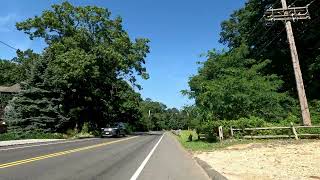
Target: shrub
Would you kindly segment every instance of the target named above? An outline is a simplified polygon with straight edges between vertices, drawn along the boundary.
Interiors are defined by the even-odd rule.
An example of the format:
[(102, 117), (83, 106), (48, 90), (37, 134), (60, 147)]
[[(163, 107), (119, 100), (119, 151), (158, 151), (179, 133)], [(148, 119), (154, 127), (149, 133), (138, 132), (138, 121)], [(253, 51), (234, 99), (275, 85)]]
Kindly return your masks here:
[(28, 132), (23, 133), (21, 132), (14, 132), (12, 131), (7, 133), (1, 134), (0, 135), (0, 141), (10, 140), (27, 139), (64, 139), (63, 134), (57, 133), (45, 133), (40, 131)]
[(316, 100), (318, 101), (312, 101), (310, 104), (310, 112), (312, 120), (312, 123), (315, 125), (320, 125), (320, 100)]
[(72, 137), (76, 135), (78, 133), (76, 129), (69, 129), (66, 131), (66, 135), (69, 137)]
[(134, 126), (127, 123), (125, 123), (125, 128), (126, 134), (131, 134), (134, 130), (135, 132), (135, 127)]
[(89, 123), (87, 122), (85, 122), (82, 127), (81, 133), (89, 133)]
[(210, 121), (203, 123), (197, 128), (197, 131), (200, 133), (206, 134), (207, 136), (213, 138), (213, 136), (218, 136), (218, 128), (219, 126), (223, 126), (224, 135), (225, 137), (229, 137), (230, 135), (230, 127), (240, 129), (249, 128), (266, 126), (267, 123), (262, 119), (257, 117), (252, 117), (254, 116), (247, 118), (241, 118), (237, 120), (226, 120)]
[[(198, 134), (206, 134), (207, 139), (212, 139), (217, 138), (218, 134), (218, 127), (223, 125), (223, 132), (225, 138), (230, 138), (231, 134), (230, 131), (230, 127), (237, 129), (251, 128), (260, 127), (267, 127), (282, 126), (286, 127), (290, 126), (291, 121), (296, 125), (300, 125), (300, 121), (298, 117), (290, 113), (287, 118), (283, 120), (278, 123), (271, 123), (267, 122), (260, 118), (255, 117), (245, 118), (241, 118), (237, 120), (224, 120), (212, 121), (204, 122), (196, 128)], [(253, 135), (251, 136), (258, 135), (293, 135), (292, 129), (273, 129), (271, 130), (263, 130), (241, 131), (234, 131), (234, 137), (239, 138), (245, 135)], [(297, 131), (298, 134), (320, 134), (320, 128), (298, 128)], [(313, 125), (319, 125), (316, 119), (313, 123)]]

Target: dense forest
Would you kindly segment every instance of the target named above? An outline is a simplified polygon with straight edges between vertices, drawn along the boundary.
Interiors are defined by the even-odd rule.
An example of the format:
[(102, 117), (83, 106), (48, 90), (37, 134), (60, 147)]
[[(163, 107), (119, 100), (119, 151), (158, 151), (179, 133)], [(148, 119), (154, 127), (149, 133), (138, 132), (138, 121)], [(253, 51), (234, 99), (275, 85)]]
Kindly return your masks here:
[(38, 131), (63, 133), (71, 129), (81, 130), (84, 124), (88, 125), (89, 130), (95, 130), (118, 121), (125, 122), (132, 128), (139, 130), (160, 130), (168, 128), (185, 128), (184, 124), (179, 123), (178, 117), (181, 112), (176, 109), (168, 109), (165, 105), (149, 100), (143, 101), (140, 94), (133, 89), (142, 89), (136, 82), (137, 75), (148, 80), (148, 74), (145, 67), (145, 58), (149, 51), (148, 40), (143, 38), (132, 40), (122, 26), (122, 19), (118, 17), (112, 20), (111, 13), (106, 9), (93, 6), (76, 7), (67, 2), (57, 5), (53, 5), (51, 10), (45, 10), (41, 15), (30, 18), (16, 24), (17, 29), (24, 32), (32, 40), (37, 38), (43, 39), (48, 46), (40, 53), (35, 53), (31, 50), (17, 51), (17, 57), (11, 60), (1, 60), (0, 84), (8, 86), (19, 83), (22, 89), (13, 99), (6, 103), (4, 118), (9, 127), (9, 131), (19, 132)]
[[(284, 22), (278, 21), (267, 23), (264, 18), (264, 12), (270, 8), (281, 8), (281, 2), (277, 0), (248, 0), (244, 7), (235, 11), (231, 14), (230, 18), (221, 23), (220, 42), (226, 45), (228, 48), (222, 51), (212, 50), (207, 53), (207, 60), (202, 62), (197, 74), (191, 77), (189, 82), (190, 90), (185, 90), (182, 92), (194, 100), (199, 113), (199, 118), (204, 126), (208, 124), (222, 124), (224, 120), (229, 121), (241, 119), (244, 126), (254, 126), (271, 123), (276, 124), (280, 123), (287, 124), (291, 121), (297, 123), (301, 122), (301, 118), (292, 63), (290, 53)], [(308, 6), (311, 18), (311, 20), (301, 20), (293, 22), (293, 29), (300, 59), (301, 68), (313, 123), (316, 124), (320, 123), (320, 80), (320, 24), (319, 26), (320, 16), (319, 1), (302, 0), (288, 1), (288, 5), (293, 6)], [(247, 117), (247, 121), (242, 119)]]

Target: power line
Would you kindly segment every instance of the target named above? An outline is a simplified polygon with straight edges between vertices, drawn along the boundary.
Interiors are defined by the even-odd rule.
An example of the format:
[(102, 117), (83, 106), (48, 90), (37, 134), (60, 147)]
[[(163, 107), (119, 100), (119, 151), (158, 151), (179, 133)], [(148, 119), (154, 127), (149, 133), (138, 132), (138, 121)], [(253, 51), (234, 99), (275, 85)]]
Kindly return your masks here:
[(313, 18), (313, 20), (308, 23), (304, 24), (304, 30), (300, 33), (301, 34), (296, 37), (301, 37), (307, 30), (311, 30), (308, 28), (312, 25), (314, 25), (318, 23), (320, 19), (320, 17), (316, 17), (318, 18)]
[[(252, 35), (253, 32), (257, 29), (259, 24), (260, 24), (260, 21), (265, 18), (264, 14), (255, 24), (253, 29), (252, 29), (248, 35), (248, 37)], [(272, 8), (276, 6), (279, 2), (277, 2), (273, 4), (268, 8)], [(268, 30), (266, 31), (268, 31), (272, 28), (274, 24), (272, 24)]]
[[(263, 48), (259, 51), (260, 52), (256, 54), (259, 55), (266, 49), (264, 48), (266, 48), (278, 38), (285, 29), (284, 27), (268, 44), (267, 42), (262, 46)], [(319, 17), (318, 17), (314, 19), (305, 26), (307, 27), (313, 24), (313, 23), (318, 21), (319, 19)], [(273, 24), (261, 38), (259, 38), (260, 40), (258, 41), (261, 41), (268, 33), (273, 26), (275, 24)], [(314, 0), (310, 2), (307, 6), (309, 6), (317, 0)], [(301, 37), (306, 30), (306, 27), (305, 30), (297, 37)], [(299, 0), (295, 0), (294, 2), (289, 5), (291, 6)], [(273, 7), (277, 4), (275, 4), (270, 7)]]
[(314, 3), (316, 0), (311, 1), (309, 4), (306, 5), (307, 7)]
[[(311, 18), (308, 11), (308, 6), (311, 5), (300, 7), (288, 8), (287, 4), (287, 0), (281, 0), (282, 8), (278, 9), (270, 9), (265, 12), (265, 14), (267, 17), (266, 21), (281, 21), (285, 22), (285, 28), (287, 33), (287, 37), (290, 49), (290, 53), (291, 55), (294, 72), (296, 83), (297, 90), (299, 99), (302, 117), (302, 121), (303, 125), (307, 126), (311, 126), (311, 120), (305, 91), (303, 81), (301, 70), (299, 62), (298, 54), (294, 37), (291, 21), (300, 20), (306, 20)], [(277, 36), (281, 34), (279, 33)]]
[[(292, 7), (292, 5), (293, 5), (299, 0), (295, 0), (295, 1), (291, 3), (288, 7)], [(312, 1), (305, 6), (309, 6), (315, 2), (317, 0), (314, 0)]]
[(285, 29), (284, 27), (268, 44), (265, 44), (268, 42), (264, 43), (264, 44), (263, 48), (256, 54), (259, 55), (263, 52), (264, 49), (265, 51), (265, 47), (266, 48), (278, 38)]
[(1, 43), (10, 48), (17, 51), (18, 49), (0, 40), (0, 44)]
[(296, 0), (287, 7), (290, 7), (295, 4), (298, 0)]

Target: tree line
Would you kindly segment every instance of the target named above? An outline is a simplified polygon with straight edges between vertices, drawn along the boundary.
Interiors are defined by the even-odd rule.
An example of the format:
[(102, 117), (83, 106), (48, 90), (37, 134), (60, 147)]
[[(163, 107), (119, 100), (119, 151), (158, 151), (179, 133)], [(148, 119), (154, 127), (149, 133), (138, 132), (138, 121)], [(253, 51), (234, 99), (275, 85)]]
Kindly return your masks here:
[(145, 38), (140, 38), (132, 40), (122, 26), (122, 21), (121, 17), (111, 18), (111, 13), (108, 9), (92, 6), (76, 7), (66, 1), (61, 4), (53, 5), (51, 9), (43, 11), (41, 15), (30, 18), (16, 24), (17, 29), (24, 32), (31, 39), (43, 39), (48, 46), (40, 53), (35, 53), (31, 49), (24, 51), (17, 50), (17, 56), (11, 60), (0, 60), (0, 84), (9, 86), (19, 82), (22, 90), (9, 101), (1, 97), (6, 106), (4, 116), (5, 121), (8, 125), (10, 132), (29, 132), (38, 131), (51, 133), (55, 132), (64, 133), (71, 129), (75, 129), (79, 132), (85, 124), (91, 132), (119, 121), (127, 124), (129, 129), (141, 131), (186, 128), (185, 114), (177, 109), (167, 108), (164, 104), (147, 99), (143, 100), (141, 96), (135, 89), (142, 89), (136, 80), (139, 75), (142, 79), (148, 79), (148, 74), (145, 67), (145, 59), (149, 51), (149, 40)]
[[(275, 8), (282, 5), (279, 0), (250, 0), (245, 3), (245, 6), (233, 12), (228, 19), (221, 23), (220, 42), (229, 47), (225, 50), (212, 50), (208, 51), (206, 60), (200, 63), (198, 73), (190, 78), (189, 83), (190, 90), (183, 90), (182, 93), (195, 100), (195, 106), (197, 113), (195, 119), (198, 119), (198, 127), (212, 131), (212, 126), (216, 126), (237, 120), (242, 123), (242, 126), (257, 126), (283, 123), (288, 124), (290, 120), (300, 124), (301, 117), (298, 102), (295, 80), (287, 37), (284, 28), (284, 23), (280, 22), (275, 22), (271, 25), (264, 22), (263, 16), (265, 11), (271, 7)], [(311, 20), (294, 22), (293, 25), (305, 86), (313, 123), (316, 124), (320, 123), (320, 93), (320, 75), (320, 50), (320, 29), (319, 20), (320, 15), (319, 2), (315, 0), (309, 7)], [(295, 6), (305, 6), (311, 2), (308, 0), (294, 1)], [(293, 1), (289, 1), (289, 6)]]
[[(17, 29), (24, 32), (31, 39), (43, 39), (48, 46), (40, 53), (36, 53), (31, 50), (17, 51), (17, 56), (10, 61), (0, 60), (0, 85), (9, 85), (20, 83), (22, 90), (6, 106), (5, 119), (12, 131), (30, 131), (39, 130), (47, 132), (65, 132), (69, 129), (81, 129), (84, 124), (88, 124), (90, 130), (95, 130), (108, 124), (119, 121), (129, 124), (135, 130), (183, 129), (192, 128), (209, 132), (214, 126), (231, 122), (240, 126), (259, 126), (292, 122), (299, 123), (301, 118), (289, 48), (283, 23), (277, 22), (267, 27), (262, 18), (266, 8), (280, 5), (277, 0), (249, 0), (244, 7), (233, 12), (229, 18), (221, 23), (220, 42), (229, 47), (224, 50), (211, 50), (207, 52), (206, 60), (200, 63), (198, 73), (189, 79), (189, 89), (181, 92), (195, 101), (195, 104), (181, 109), (167, 108), (164, 104), (148, 99), (143, 100), (136, 90), (141, 88), (136, 80), (138, 76), (148, 80), (148, 74), (145, 67), (145, 58), (149, 51), (149, 40), (144, 38), (132, 40), (122, 26), (122, 18), (111, 18), (111, 12), (106, 9), (93, 6), (76, 7), (67, 2), (55, 5), (49, 10), (44, 11), (39, 15), (16, 24)], [(319, 20), (320, 15), (319, 2), (315, 1), (309, 7), (311, 21), (298, 21), (293, 23), (304, 81), (313, 123), (320, 123), (320, 83), (320, 54), (319, 50), (320, 32)], [(304, 6), (310, 2), (307, 0), (294, 1), (296, 6)]]

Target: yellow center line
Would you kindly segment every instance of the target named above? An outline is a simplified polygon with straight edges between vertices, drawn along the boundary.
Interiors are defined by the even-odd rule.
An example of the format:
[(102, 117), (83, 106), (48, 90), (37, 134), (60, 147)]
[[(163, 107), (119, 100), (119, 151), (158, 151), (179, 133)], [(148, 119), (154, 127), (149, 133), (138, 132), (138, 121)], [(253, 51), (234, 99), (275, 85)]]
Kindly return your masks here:
[(82, 151), (99, 147), (104, 146), (115, 143), (119, 142), (124, 141), (138, 137), (139, 136), (135, 136), (133, 137), (132, 137), (115, 141), (114, 141), (103, 143), (98, 144), (84, 147), (59, 152), (45, 155), (21, 160), (16, 161), (2, 164), (0, 164), (0, 169), (10, 167), (15, 166), (32, 162), (41, 160), (50, 158), (64, 155), (77, 152)]

